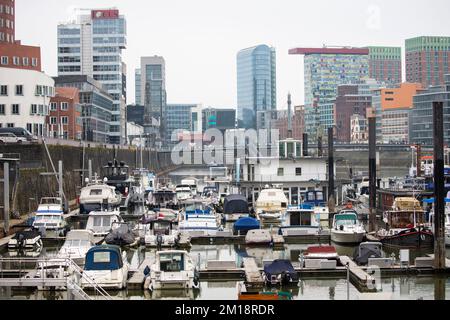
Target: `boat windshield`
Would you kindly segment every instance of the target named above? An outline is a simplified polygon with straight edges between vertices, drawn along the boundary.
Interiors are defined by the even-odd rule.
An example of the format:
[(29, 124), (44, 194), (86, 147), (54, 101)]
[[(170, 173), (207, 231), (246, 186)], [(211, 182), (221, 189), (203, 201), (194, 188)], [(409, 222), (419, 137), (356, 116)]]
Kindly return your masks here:
[(104, 226), (102, 227), (107, 227), (111, 226), (111, 217), (94, 217), (94, 227), (99, 227)]
[(337, 220), (336, 222), (336, 226), (349, 226), (357, 224), (356, 219), (346, 219), (344, 220)]
[(57, 222), (63, 219), (64, 218), (60, 215), (40, 215), (35, 217), (35, 222), (39, 222), (50, 221)]
[(184, 269), (184, 263), (183, 254), (181, 253), (163, 253), (159, 255), (160, 261), (160, 270), (164, 272), (176, 272), (183, 271)]
[(91, 190), (90, 191), (90, 195), (93, 196), (98, 196), (102, 195), (102, 189), (93, 189)]

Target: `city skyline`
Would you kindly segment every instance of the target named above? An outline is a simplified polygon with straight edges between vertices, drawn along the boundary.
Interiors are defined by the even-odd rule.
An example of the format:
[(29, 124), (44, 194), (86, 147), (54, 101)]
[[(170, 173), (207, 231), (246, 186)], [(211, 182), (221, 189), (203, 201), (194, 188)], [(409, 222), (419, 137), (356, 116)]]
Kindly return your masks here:
[[(43, 55), (43, 70), (54, 77), (57, 73), (57, 41), (56, 32), (58, 23), (70, 21), (73, 8), (94, 8), (117, 7), (127, 20), (128, 28), (128, 48), (124, 54), (124, 60), (127, 65), (128, 104), (134, 103), (134, 70), (138, 66), (141, 56), (162, 55), (167, 62), (167, 96), (170, 103), (192, 102), (215, 107), (236, 107), (236, 55), (239, 50), (259, 44), (274, 46), (277, 53), (277, 109), (286, 109), (286, 93), (292, 92), (294, 105), (304, 104), (303, 64), (296, 58), (288, 55), (288, 50), (298, 46), (320, 47), (324, 44), (360, 47), (369, 46), (402, 46), (403, 80), (405, 80), (405, 39), (425, 35), (444, 36), (450, 34), (450, 26), (445, 23), (445, 15), (450, 7), (449, 2), (440, 0), (422, 9), (421, 24), (415, 24), (414, 4), (410, 2), (408, 6), (381, 0), (377, 1), (343, 2), (325, 1), (314, 4), (297, 3), (290, 1), (275, 3), (268, 1), (258, 1), (258, 7), (255, 1), (247, 1), (239, 6), (237, 1), (222, 2), (212, 4), (201, 0), (187, 4), (180, 1), (153, 1), (143, 4), (136, 1), (125, 2), (116, 0), (104, 1), (92, 1), (80, 0), (74, 5), (73, 0), (31, 2), (19, 0), (16, 4), (16, 38), (28, 44), (41, 46)], [(48, 9), (47, 18), (39, 23), (39, 28), (33, 26), (33, 12), (38, 12), (43, 5)], [(328, 23), (322, 25), (315, 23), (318, 17)], [(147, 30), (148, 41), (143, 40), (142, 33)], [(310, 13), (320, 11), (320, 15)], [(166, 17), (172, 21), (167, 24)], [(151, 12), (146, 17), (144, 12)]]

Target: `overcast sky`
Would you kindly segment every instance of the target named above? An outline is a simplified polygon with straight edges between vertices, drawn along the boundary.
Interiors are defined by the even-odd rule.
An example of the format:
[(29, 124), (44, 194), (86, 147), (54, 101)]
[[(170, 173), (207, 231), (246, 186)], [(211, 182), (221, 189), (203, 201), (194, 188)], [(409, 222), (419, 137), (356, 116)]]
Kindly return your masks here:
[(277, 51), (277, 92), (279, 109), (286, 108), (286, 96), (290, 90), (295, 105), (304, 103), (303, 77), (303, 61), (301, 57), (288, 55), (288, 49), (300, 46), (344, 45), (349, 46), (382, 45), (403, 47), (406, 38), (422, 35), (441, 35), (450, 36), (450, 0), (309, 0), (84, 0), (16, 0), (16, 37), (25, 44), (41, 46), (44, 72), (52, 76), (57, 74), (57, 23), (69, 21), (75, 8), (92, 8), (117, 7), (127, 20), (128, 44), (123, 56), (127, 67), (128, 103), (134, 103), (134, 69), (138, 66), (140, 56), (162, 55), (166, 61), (166, 86), (169, 103), (200, 103), (205, 106), (220, 107), (235, 107), (237, 102), (236, 91), (236, 54), (241, 49), (260, 44), (273, 45)]

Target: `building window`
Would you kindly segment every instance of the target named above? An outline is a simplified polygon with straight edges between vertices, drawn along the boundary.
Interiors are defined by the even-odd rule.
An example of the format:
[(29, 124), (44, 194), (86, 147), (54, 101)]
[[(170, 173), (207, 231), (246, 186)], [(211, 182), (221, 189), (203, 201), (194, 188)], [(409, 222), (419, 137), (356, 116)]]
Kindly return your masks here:
[(20, 58), (16, 56), (14, 56), (13, 59), (13, 64), (16, 65), (20, 65)]
[(5, 105), (4, 104), (0, 104), (0, 115), (5, 115)]
[(8, 56), (2, 56), (1, 59), (1, 64), (4, 65), (8, 65), (9, 61), (9, 60)]
[(61, 122), (63, 125), (67, 125), (68, 123), (68, 117), (67, 116), (63, 116), (62, 118), (61, 116)]
[(29, 58), (27, 57), (23, 57), (22, 61), (23, 59), (23, 64), (24, 66), (28, 66), (29, 64)]
[(50, 124), (53, 124), (51, 125), (56, 124), (57, 124), (57, 118), (55, 117), (50, 117)]
[(14, 115), (18, 115), (20, 114), (19, 105), (20, 104), (13, 104), (12, 107), (12, 114)]
[(62, 102), (61, 105), (61, 110), (63, 111), (67, 111), (68, 109), (68, 103), (66, 102)]
[(30, 114), (33, 115), (37, 114), (37, 106), (36, 104), (32, 104), (31, 106), (31, 110)]
[(42, 87), (41, 85), (37, 85), (36, 87), (36, 91), (35, 95), (38, 96), (42, 95), (43, 93)]
[(14, 128), (14, 123), (8, 123), (7, 126), (9, 128)]
[(50, 110), (53, 111), (57, 111), (57, 103), (55, 102), (51, 102), (50, 105)]
[(302, 168), (301, 167), (297, 167), (295, 170), (296, 174), (296, 176), (301, 176), (302, 174)]
[(27, 127), (26, 125), (27, 128), (27, 132), (28, 130), (31, 134), (32, 130), (32, 124), (28, 123), (27, 122)]
[(32, 66), (35, 67), (38, 65), (38, 59), (36, 58), (32, 58)]
[(278, 170), (277, 175), (280, 176), (284, 176), (284, 168), (278, 168)]
[(0, 95), (3, 96), (7, 96), (8, 94), (8, 86), (6, 85), (1, 85), (0, 88)]
[(21, 96), (23, 96), (23, 85), (16, 85), (16, 95)]

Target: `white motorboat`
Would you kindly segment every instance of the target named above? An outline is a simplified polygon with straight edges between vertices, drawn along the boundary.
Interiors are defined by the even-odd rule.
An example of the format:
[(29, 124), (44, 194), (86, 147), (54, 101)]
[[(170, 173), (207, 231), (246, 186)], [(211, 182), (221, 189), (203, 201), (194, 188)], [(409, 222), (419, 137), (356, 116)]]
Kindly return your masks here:
[(64, 244), (58, 253), (57, 258), (61, 259), (68, 258), (72, 259), (74, 262), (80, 266), (83, 266), (85, 262), (85, 258), (86, 254), (90, 249), (96, 245), (93, 232), (90, 230), (71, 230), (67, 235)]
[(42, 238), (56, 238), (65, 236), (69, 229), (68, 225), (64, 217), (63, 207), (62, 203), (62, 199), (57, 197), (45, 197), (42, 198), (35, 215), (35, 219), (33, 223), (33, 228), (38, 229), (40, 233)]
[(336, 243), (349, 244), (361, 243), (365, 237), (366, 231), (363, 226), (358, 220), (357, 214), (354, 210), (346, 209), (335, 215), (333, 219), (333, 226), (331, 232), (331, 240)]
[(112, 231), (114, 223), (120, 223), (124, 221), (120, 216), (119, 211), (96, 211), (89, 214), (86, 226), (86, 230), (91, 230), (95, 236), (105, 236)]
[(153, 208), (173, 208), (177, 207), (178, 203), (177, 197), (175, 192), (173, 190), (166, 188), (161, 188), (157, 189), (153, 192), (148, 194), (148, 202), (150, 207)]
[(315, 208), (309, 204), (303, 204), (299, 205), (292, 205), (288, 207), (286, 212), (286, 216), (279, 230), (279, 234), (285, 236), (315, 235), (320, 234), (322, 229), (320, 223), (320, 213), (316, 212)]
[(272, 236), (270, 232), (270, 230), (262, 229), (255, 229), (253, 230), (249, 230), (246, 235), (245, 238), (245, 243), (248, 245), (261, 245), (268, 244), (272, 243)]
[(158, 219), (150, 222), (150, 230), (145, 234), (144, 238), (144, 242), (146, 246), (153, 247), (171, 247), (176, 246), (180, 238), (180, 234), (179, 231), (173, 228), (173, 223), (167, 221)]
[(288, 200), (282, 189), (277, 189), (273, 188), (271, 189), (266, 189), (262, 190), (256, 202), (255, 210), (257, 215), (260, 219), (266, 220), (270, 220), (281, 221), (286, 211), (288, 204)]
[(92, 211), (99, 211), (103, 209), (108, 209), (110, 210), (119, 207), (122, 199), (122, 195), (118, 192), (116, 192), (116, 188), (114, 186), (110, 186), (95, 179), (90, 184), (87, 178), (88, 185), (81, 189), (80, 195), (78, 199), (80, 208), (79, 213), (82, 214), (88, 214)]
[(38, 230), (34, 229), (30, 229), (32, 230), (28, 230), (20, 231), (16, 232), (14, 236), (9, 240), (8, 245), (8, 249), (10, 250), (39, 251), (39, 253), (43, 246), (41, 235)]
[(181, 212), (178, 225), (178, 230), (183, 233), (187, 233), (189, 235), (206, 235), (204, 236), (214, 235), (221, 230), (221, 220), (219, 215), (216, 215), (215, 211), (209, 206), (207, 206), (203, 201), (193, 200), (188, 203), (184, 203), (185, 207)]
[(177, 199), (179, 201), (184, 201), (190, 199), (194, 198), (193, 197), (192, 191), (189, 185), (178, 185), (175, 190)]
[(104, 289), (122, 289), (126, 287), (128, 278), (129, 264), (126, 257), (126, 252), (121, 251), (120, 247), (112, 245), (102, 245), (91, 248), (86, 254), (84, 270), (84, 275), (93, 280), (91, 282), (84, 277), (82, 277), (81, 284), (82, 288), (92, 288), (96, 284), (100, 286)]
[(198, 179), (193, 177), (189, 177), (182, 180), (181, 181), (181, 185), (184, 185), (189, 187), (191, 191), (192, 197), (196, 197), (197, 196), (198, 188), (197, 186), (199, 181), (198, 180)]
[(199, 287), (199, 275), (194, 263), (193, 262), (187, 251), (176, 250), (172, 251), (160, 251), (156, 253), (156, 261), (150, 268), (150, 273), (146, 279), (144, 287), (150, 290), (181, 289), (191, 289)]

